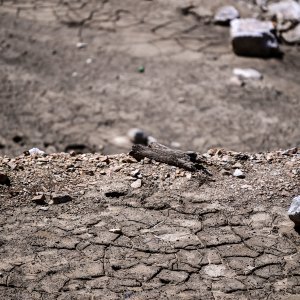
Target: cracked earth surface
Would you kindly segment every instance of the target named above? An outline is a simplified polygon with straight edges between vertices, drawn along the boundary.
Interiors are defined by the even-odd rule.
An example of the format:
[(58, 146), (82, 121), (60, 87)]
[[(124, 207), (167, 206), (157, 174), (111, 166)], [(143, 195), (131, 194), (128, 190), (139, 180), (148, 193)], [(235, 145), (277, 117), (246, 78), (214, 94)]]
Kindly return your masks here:
[[(299, 145), (299, 52), (297, 46), (291, 47), (280, 45), (285, 54), (283, 60), (270, 59), (266, 60), (237, 57), (233, 54), (230, 44), (228, 28), (213, 25), (211, 20), (215, 11), (225, 1), (193, 1), (195, 7), (191, 10), (187, 9), (187, 2), (182, 0), (124, 1), (115, 0), (89, 1), (66, 0), (62, 1), (0, 0), (0, 43), (0, 123), (1, 129), (0, 154), (17, 155), (35, 146), (44, 149), (50, 145), (57, 151), (66, 151), (69, 145), (83, 145), (84, 151), (110, 153), (127, 152), (127, 147), (114, 144), (113, 137), (124, 135), (131, 127), (141, 127), (165, 145), (178, 141), (185, 150), (193, 149), (202, 152), (212, 147), (225, 147), (239, 151), (263, 151)], [(229, 81), (234, 67), (255, 67), (265, 76), (262, 81), (247, 82), (244, 87), (232, 85)], [(232, 1), (225, 2), (236, 5), (244, 18), (260, 15), (258, 7), (248, 1)], [(75, 48), (78, 42), (87, 43), (87, 47), (82, 49)], [(143, 74), (136, 71), (141, 65), (146, 69)]]
[[(0, 172), (9, 175), (11, 186), (0, 186), (1, 207), (0, 222), (0, 299), (221, 299), (277, 299), (294, 300), (300, 298), (299, 236), (286, 214), (292, 197), (299, 194), (300, 153), (284, 157), (280, 152), (250, 155), (214, 149), (203, 156), (203, 163), (212, 176), (200, 173), (193, 173), (145, 159), (139, 162), (124, 154), (105, 157), (99, 154), (89, 154), (73, 156), (66, 154), (54, 154), (43, 157), (22, 156), (12, 159), (0, 156)], [(71, 201), (59, 204), (51, 204), (50, 199), (53, 193), (64, 193), (72, 197)], [(39, 193), (45, 194), (45, 205), (35, 204), (32, 200)], [(242, 169), (245, 175), (244, 180), (230, 175), (236, 167)], [(131, 186), (137, 175), (141, 178), (142, 186), (136, 189)]]

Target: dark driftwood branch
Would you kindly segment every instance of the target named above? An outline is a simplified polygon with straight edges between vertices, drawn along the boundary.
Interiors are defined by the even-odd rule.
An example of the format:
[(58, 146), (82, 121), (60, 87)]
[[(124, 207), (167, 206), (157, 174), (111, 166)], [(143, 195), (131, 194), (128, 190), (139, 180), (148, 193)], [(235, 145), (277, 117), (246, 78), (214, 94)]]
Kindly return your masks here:
[(169, 165), (175, 166), (191, 171), (204, 170), (208, 174), (210, 173), (201, 165), (197, 159), (197, 154), (191, 151), (187, 152), (176, 150), (171, 149), (158, 143), (151, 143), (148, 147), (139, 144), (131, 146), (133, 147), (129, 154), (133, 157), (138, 160), (145, 158), (145, 157), (155, 161), (165, 163)]

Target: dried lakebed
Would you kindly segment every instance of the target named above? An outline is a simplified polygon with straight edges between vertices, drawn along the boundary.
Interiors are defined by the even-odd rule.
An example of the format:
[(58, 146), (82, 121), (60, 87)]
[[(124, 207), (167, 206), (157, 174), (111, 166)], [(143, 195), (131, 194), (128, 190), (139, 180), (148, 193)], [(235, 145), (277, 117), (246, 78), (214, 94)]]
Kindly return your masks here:
[[(23, 156), (15, 158), (0, 157), (0, 173), (7, 175), (9, 180), (0, 185), (1, 210), (0, 221), (0, 299), (223, 299), (300, 299), (299, 236), (286, 214), (292, 198), (299, 194), (300, 155), (278, 152), (259, 154), (247, 154), (215, 149), (201, 156), (205, 167), (213, 176), (205, 175), (202, 171), (192, 172), (146, 159), (139, 162), (127, 155), (102, 156), (98, 154), (73, 155), (61, 153), (44, 156)], [(243, 171), (244, 178), (233, 176), (236, 169)]]

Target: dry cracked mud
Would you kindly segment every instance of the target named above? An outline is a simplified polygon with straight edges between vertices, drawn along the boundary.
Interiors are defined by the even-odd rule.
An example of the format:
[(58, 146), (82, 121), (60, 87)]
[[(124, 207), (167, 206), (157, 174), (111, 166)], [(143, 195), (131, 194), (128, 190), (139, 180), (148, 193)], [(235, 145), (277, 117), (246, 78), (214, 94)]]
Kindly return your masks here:
[[(8, 175), (11, 185), (0, 185), (1, 208), (0, 221), (0, 299), (206, 299), (275, 299), (294, 300), (300, 297), (299, 237), (286, 213), (292, 197), (299, 195), (300, 153), (285, 155), (281, 152), (254, 154), (238, 153), (221, 149), (213, 149), (201, 156), (205, 168), (210, 172), (211, 176), (199, 171), (193, 173), (171, 166), (145, 159), (138, 162), (127, 154), (105, 156), (94, 154), (71, 155), (64, 153), (45, 156), (21, 156), (14, 158), (0, 157), (0, 173)], [(237, 168), (243, 171), (245, 178), (239, 178), (232, 175)], [(140, 178), (142, 186), (134, 189), (132, 183)], [(36, 195), (43, 199), (37, 202)], [(69, 195), (64, 199), (58, 195)], [(67, 200), (59, 203), (58, 199)]]
[[(253, 153), (261, 151), (299, 146), (300, 139), (299, 124), (299, 47), (283, 45), (284, 59), (252, 59), (234, 56), (230, 45), (228, 28), (216, 26), (211, 21), (215, 11), (224, 1), (193, 0), (193, 9), (184, 0), (90, 0), (0, 0), (0, 173), (9, 177), (0, 176), (0, 299), (16, 300), (39, 299), (199, 299), (207, 300), (252, 299), (296, 300), (300, 298), (299, 235), (286, 215), (292, 197), (299, 195), (300, 154), (276, 152)], [(228, 149), (253, 152), (249, 154), (218, 149), (211, 150), (202, 157), (204, 166), (213, 176), (198, 171), (193, 173), (146, 159), (138, 162), (126, 154), (102, 156), (106, 154), (127, 152), (131, 146), (117, 144), (114, 138), (125, 135), (131, 127), (140, 127), (166, 145), (176, 142), (184, 149), (204, 152), (211, 147), (224, 147)], [(229, 81), (234, 67), (255, 68), (263, 74), (263, 81), (246, 81), (243, 87)], [(45, 156), (20, 156), (23, 151), (36, 146), (49, 152), (72, 150), (103, 153), (73, 155), (64, 153)], [(228, 0), (225, 4), (234, 4), (244, 17), (258, 16), (261, 12), (252, 2)], [(246, 178), (238, 178), (232, 175), (235, 169), (241, 169)]]

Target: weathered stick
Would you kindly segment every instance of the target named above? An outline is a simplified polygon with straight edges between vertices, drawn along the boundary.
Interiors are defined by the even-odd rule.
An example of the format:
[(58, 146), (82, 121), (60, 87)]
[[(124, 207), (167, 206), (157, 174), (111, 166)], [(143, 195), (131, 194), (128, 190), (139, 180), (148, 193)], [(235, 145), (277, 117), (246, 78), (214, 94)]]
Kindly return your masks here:
[(201, 166), (197, 160), (197, 154), (194, 152), (188, 151), (190, 152), (185, 152), (171, 149), (165, 146), (158, 143), (151, 143), (148, 147), (138, 144), (132, 146), (132, 150), (130, 151), (129, 155), (133, 156), (135, 159), (140, 160), (146, 157), (153, 160), (182, 168), (190, 171), (205, 170), (209, 174), (203, 166)]

